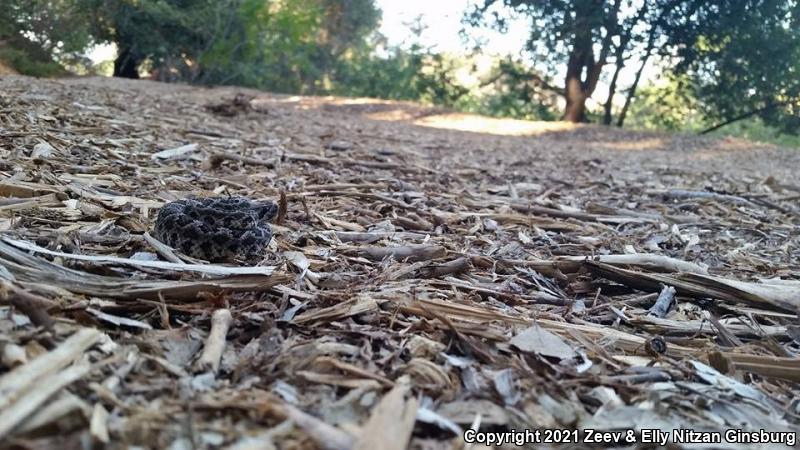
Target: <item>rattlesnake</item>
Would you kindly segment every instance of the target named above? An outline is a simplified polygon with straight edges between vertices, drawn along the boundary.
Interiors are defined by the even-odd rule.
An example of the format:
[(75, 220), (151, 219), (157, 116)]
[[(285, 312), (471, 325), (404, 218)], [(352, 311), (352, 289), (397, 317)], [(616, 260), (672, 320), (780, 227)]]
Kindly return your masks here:
[(183, 199), (168, 203), (160, 209), (155, 223), (154, 234), (157, 239), (189, 256), (213, 262), (238, 260), (253, 261), (262, 255), (272, 236), (272, 230), (267, 222), (277, 214), (278, 208), (275, 203), (268, 201), (253, 201), (243, 197), (193, 198)]

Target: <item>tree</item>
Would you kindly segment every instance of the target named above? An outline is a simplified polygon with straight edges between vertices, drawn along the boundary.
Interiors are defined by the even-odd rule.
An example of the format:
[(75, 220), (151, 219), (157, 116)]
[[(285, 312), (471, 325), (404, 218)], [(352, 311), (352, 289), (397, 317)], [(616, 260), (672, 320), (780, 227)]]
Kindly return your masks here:
[(1, 0), (0, 5), (0, 56), (23, 73), (43, 76), (65, 72), (62, 65), (84, 61), (81, 52), (93, 42), (87, 21), (83, 18), (87, 12), (73, 0)]
[(474, 111), (494, 116), (519, 118), (529, 120), (556, 120), (557, 103), (561, 90), (551, 85), (536, 71), (522, 62), (508, 56), (499, 60), (494, 64), (489, 73), (480, 83), (479, 89), (483, 95), (471, 92), (472, 101), (479, 103), (478, 107), (469, 108)]
[(371, 0), (76, 0), (95, 3), (97, 36), (117, 44), (118, 54), (115, 66), (114, 76), (135, 77), (144, 63), (164, 81), (178, 80), (214, 84), (236, 84), (289, 92), (319, 92), (328, 89), (339, 62), (348, 56), (348, 52), (365, 45), (365, 37), (377, 27), (380, 13)]
[[(243, 23), (239, 16), (240, 10), (248, 0), (72, 0), (76, 3), (84, 5), (93, 12), (89, 17), (92, 27), (92, 33), (97, 40), (116, 43), (117, 55), (114, 65), (114, 76), (138, 79), (140, 66), (146, 62), (161, 73), (181, 72), (178, 78), (190, 81), (197, 75), (197, 65), (193, 66), (199, 57), (216, 43), (241, 30)], [(245, 39), (240, 32), (238, 38)]]
[(668, 45), (677, 49), (676, 56), (678, 60), (673, 72), (690, 80), (686, 86), (699, 101), (700, 108), (707, 120), (719, 123), (706, 131), (757, 115), (768, 125), (777, 127), (788, 133), (800, 134), (800, 3), (796, 0), (752, 0), (732, 2), (717, 0), (708, 2), (697, 11), (696, 20), (670, 24), (676, 30)]
[(620, 36), (621, 0), (578, 0), (574, 1), (554, 0), (535, 1), (517, 0), (484, 0), (482, 4), (476, 4), (467, 19), (470, 24), (477, 26), (488, 20), (494, 20), (493, 25), (503, 28), (505, 24), (503, 17), (496, 12), (488, 18), (487, 14), (496, 3), (512, 8), (516, 13), (528, 16), (532, 25), (527, 47), (535, 60), (544, 62), (551, 77), (563, 68), (563, 94), (565, 101), (563, 119), (574, 122), (584, 121), (586, 117), (586, 100), (593, 95), (615, 42), (614, 38)]
[(10, 42), (15, 50), (24, 47), (20, 54), (42, 53), (41, 59), (55, 66), (81, 54), (93, 43), (114, 43), (117, 49), (113, 75), (135, 79), (143, 71), (162, 81), (177, 81), (208, 84), (234, 84), (284, 92), (320, 93), (332, 91), (345, 65), (358, 56), (370, 53), (369, 37), (377, 27), (381, 15), (373, 0), (0, 0), (0, 54)]
[[(625, 102), (618, 115), (617, 124), (622, 125), (647, 63), (654, 56), (672, 63), (675, 73), (688, 75), (699, 101), (721, 118), (729, 118), (744, 108), (763, 108), (762, 115), (780, 113), (785, 121), (787, 108), (797, 110), (796, 102), (789, 100), (796, 97), (798, 65), (798, 0), (745, 0), (733, 2), (722, 0), (482, 0), (464, 19), (473, 27), (489, 24), (503, 29), (506, 17), (496, 11), (499, 5), (530, 19), (532, 31), (525, 46), (533, 61), (543, 63), (545, 74), (551, 79), (563, 73), (564, 120), (576, 122), (586, 120), (586, 100), (594, 95), (607, 66), (614, 67), (608, 82), (609, 89), (604, 106), (603, 122), (611, 125), (615, 94), (626, 92)], [(635, 68), (634, 81), (627, 87), (618, 86), (619, 76), (625, 68)], [(781, 104), (780, 108), (766, 107)]]
[[(643, 68), (653, 51), (669, 30), (665, 28), (666, 17), (682, 5), (694, 8), (701, 1), (659, 0), (577, 0), (573, 1), (557, 0), (483, 0), (467, 15), (466, 22), (473, 26), (479, 26), (488, 22), (501, 28), (505, 26), (505, 18), (495, 10), (489, 13), (496, 5), (502, 5), (530, 19), (531, 31), (526, 47), (533, 60), (544, 64), (544, 73), (551, 78), (563, 72), (562, 94), (566, 103), (562, 119), (574, 122), (586, 121), (586, 101), (593, 96), (606, 66), (613, 62), (614, 70), (609, 85), (609, 91), (604, 107), (604, 123), (610, 124), (614, 96), (623, 89), (617, 84), (621, 71), (637, 60)], [(641, 74), (640, 70), (633, 85), (628, 87), (627, 103), (632, 99)]]

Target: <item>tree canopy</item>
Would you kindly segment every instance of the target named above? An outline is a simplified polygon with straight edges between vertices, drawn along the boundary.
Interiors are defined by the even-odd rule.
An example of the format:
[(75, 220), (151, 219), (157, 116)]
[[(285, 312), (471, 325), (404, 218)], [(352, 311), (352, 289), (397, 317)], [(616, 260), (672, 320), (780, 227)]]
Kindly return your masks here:
[(789, 132), (797, 133), (800, 128), (800, 1), (762, 0), (758, 1), (711, 1), (698, 8), (694, 19), (672, 24), (676, 31), (670, 38), (669, 44), (677, 49), (675, 73), (687, 76), (692, 81), (688, 85), (706, 116), (720, 122), (754, 115)]
[[(604, 104), (603, 122), (610, 125), (615, 95), (624, 93), (626, 97), (617, 119), (618, 126), (622, 124), (646, 66), (654, 56), (669, 62), (673, 73), (686, 76), (686, 85), (698, 99), (708, 116), (722, 120), (736, 117), (746, 111), (755, 110), (766, 120), (796, 128), (798, 97), (798, 65), (800, 61), (800, 31), (798, 2), (794, 0), (744, 0), (735, 2), (695, 0), (485, 0), (477, 3), (466, 19), (471, 26), (489, 25), (503, 29), (506, 18), (496, 8), (501, 6), (528, 18), (531, 32), (525, 47), (535, 66), (542, 69), (549, 80), (561, 77), (561, 91), (565, 101), (563, 119), (573, 121), (586, 121), (586, 100), (595, 96), (600, 80), (605, 76), (608, 91)], [(633, 81), (625, 86), (619, 86), (620, 72), (626, 69), (634, 71)]]

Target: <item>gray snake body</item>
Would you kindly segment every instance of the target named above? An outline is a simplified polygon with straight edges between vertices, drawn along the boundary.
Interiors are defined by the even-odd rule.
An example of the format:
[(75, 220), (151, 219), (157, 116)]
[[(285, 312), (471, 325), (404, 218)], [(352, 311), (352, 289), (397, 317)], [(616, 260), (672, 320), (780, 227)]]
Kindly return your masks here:
[(275, 203), (267, 201), (253, 201), (243, 197), (226, 197), (222, 198), (189, 198), (171, 202), (162, 207), (155, 222), (154, 234), (157, 239), (189, 256), (214, 262), (237, 260), (253, 261), (262, 255), (272, 236), (272, 230), (268, 223), (277, 213), (278, 208)]

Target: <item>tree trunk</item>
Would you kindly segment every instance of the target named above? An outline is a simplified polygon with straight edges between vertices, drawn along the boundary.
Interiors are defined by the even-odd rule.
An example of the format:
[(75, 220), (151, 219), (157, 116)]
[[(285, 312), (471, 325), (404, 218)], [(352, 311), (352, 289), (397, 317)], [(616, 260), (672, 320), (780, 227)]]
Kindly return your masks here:
[(116, 60), (115, 58), (113, 76), (126, 78), (137, 79), (139, 78), (138, 67), (141, 62), (141, 60), (134, 55), (129, 47), (118, 44), (118, 54)]
[(616, 15), (619, 10), (621, 0), (615, 0), (613, 7), (612, 14), (605, 25), (606, 33), (602, 41), (599, 56), (596, 60), (593, 45), (593, 26), (591, 18), (598, 8), (602, 8), (602, 1), (585, 4), (583, 8), (576, 9), (576, 27), (566, 71), (564, 95), (566, 100), (566, 107), (562, 120), (573, 122), (585, 122), (586, 102), (592, 95), (597, 85), (611, 45), (613, 35), (611, 28), (616, 25)]
[[(625, 102), (617, 120), (616, 127), (622, 127), (626, 118), (628, 111), (634, 97), (644, 69), (655, 48), (656, 42), (656, 38), (660, 27), (663, 26), (663, 21), (666, 13), (673, 11), (683, 0), (674, 0), (663, 7), (659, 16), (655, 23), (651, 27), (649, 34), (648, 41), (645, 54), (642, 59), (640, 67), (637, 72), (634, 81), (628, 91)], [(682, 14), (686, 17), (691, 17), (703, 2), (692, 2), (692, 5), (687, 12)]]
[(566, 103), (565, 111), (562, 120), (577, 123), (585, 121), (585, 106), (586, 98), (584, 94), (580, 79), (574, 78), (568, 78), (566, 82), (567, 87), (565, 91)]
[(620, 112), (616, 126), (618, 127), (622, 127), (633, 99), (644, 69), (653, 51), (653, 41), (651, 38), (641, 64), (636, 74), (633, 82), (628, 91), (625, 102)]
[[(590, 40), (585, 48), (574, 47), (568, 63), (564, 94), (566, 101), (565, 111), (562, 120), (576, 123), (585, 121), (586, 101), (592, 94), (596, 87), (604, 64), (603, 60), (595, 62)], [(581, 77), (586, 71), (586, 79)]]
[(585, 34), (576, 36), (571, 52), (567, 67), (564, 94), (566, 102), (566, 106), (562, 120), (577, 123), (585, 120), (585, 103), (587, 98), (591, 95), (587, 81), (583, 80), (584, 67), (586, 72), (590, 72), (594, 62), (591, 39), (589, 34), (592, 30), (588, 30)]
[(613, 101), (616, 91), (616, 87), (619, 75), (624, 66), (621, 51), (617, 56), (616, 68), (609, 85), (609, 92), (604, 107), (603, 125), (609, 126), (612, 122), (612, 113)]
[(621, 72), (625, 65), (625, 56), (624, 54), (630, 39), (630, 31), (629, 29), (621, 39), (621, 41), (615, 52), (615, 70), (609, 85), (608, 97), (604, 105), (603, 125), (610, 126), (612, 123), (612, 114), (613, 102), (616, 92), (618, 79)]

